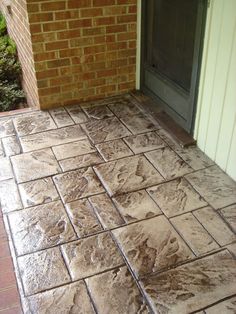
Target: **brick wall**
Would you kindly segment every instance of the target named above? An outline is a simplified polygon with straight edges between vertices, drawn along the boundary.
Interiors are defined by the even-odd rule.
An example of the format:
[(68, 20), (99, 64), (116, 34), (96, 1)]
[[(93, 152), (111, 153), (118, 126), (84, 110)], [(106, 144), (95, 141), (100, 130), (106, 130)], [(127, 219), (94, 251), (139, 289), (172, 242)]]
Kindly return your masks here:
[(60, 0), (56, 1), (34, 0), (27, 0), (30, 26), (32, 34), (32, 42), (39, 96), (41, 108), (46, 108), (77, 103), (81, 101), (104, 97), (125, 92), (135, 87), (136, 40), (136, 0)]
[(34, 64), (33, 57), (31, 40), (30, 29), (28, 18), (26, 3), (26, 0), (16, 0), (9, 2), (11, 5), (12, 15), (7, 13), (6, 2), (5, 0), (0, 0), (0, 9), (7, 19), (8, 31), (10, 35), (15, 41), (17, 45), (19, 59), (22, 65), (23, 77), (22, 83), (27, 97), (28, 104), (32, 107), (39, 106), (39, 101), (38, 97), (37, 84), (34, 68)]
[(43, 109), (72, 104), (82, 101), (100, 98), (123, 93), (135, 88), (136, 38), (137, 0), (31, 0), (16, 0), (10, 2), (12, 6), (12, 16), (6, 15), (10, 33), (17, 43), (19, 56), (23, 69), (23, 84), (28, 96), (29, 105), (39, 105)]

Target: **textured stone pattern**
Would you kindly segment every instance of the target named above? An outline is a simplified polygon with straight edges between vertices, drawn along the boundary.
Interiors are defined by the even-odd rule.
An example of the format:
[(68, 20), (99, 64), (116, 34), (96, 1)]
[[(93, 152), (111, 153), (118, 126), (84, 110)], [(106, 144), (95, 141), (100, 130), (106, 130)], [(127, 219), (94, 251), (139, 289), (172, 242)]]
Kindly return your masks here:
[(236, 251), (236, 184), (197, 148), (180, 148), (162, 128), (146, 114), (134, 98), (128, 95), (108, 99), (89, 102), (43, 112), (18, 115), (0, 121), (0, 204), (10, 237), (24, 313), (28, 314), (67, 313), (130, 314), (143, 313), (167, 314), (172, 313), (235, 313)]

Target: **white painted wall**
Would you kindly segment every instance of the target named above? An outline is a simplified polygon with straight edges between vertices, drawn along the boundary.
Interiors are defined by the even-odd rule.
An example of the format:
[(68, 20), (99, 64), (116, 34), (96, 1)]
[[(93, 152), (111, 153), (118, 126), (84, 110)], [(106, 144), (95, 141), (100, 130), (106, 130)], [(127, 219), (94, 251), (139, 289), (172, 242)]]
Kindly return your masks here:
[(197, 112), (194, 135), (197, 140), (198, 146), (236, 181), (236, 0), (211, 0), (208, 11), (202, 64), (197, 108)]

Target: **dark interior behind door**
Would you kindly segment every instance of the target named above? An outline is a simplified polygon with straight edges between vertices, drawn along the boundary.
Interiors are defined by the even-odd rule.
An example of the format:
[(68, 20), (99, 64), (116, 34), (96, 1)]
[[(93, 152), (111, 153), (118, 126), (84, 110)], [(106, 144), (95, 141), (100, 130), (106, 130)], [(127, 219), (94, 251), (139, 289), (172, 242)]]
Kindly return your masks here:
[(163, 106), (164, 110), (168, 112), (176, 121), (188, 131), (191, 131), (194, 113), (194, 104), (195, 104), (201, 56), (201, 43), (205, 19), (206, 5), (206, 1), (202, 0), (149, 0), (143, 1), (142, 56), (142, 89), (157, 99)]

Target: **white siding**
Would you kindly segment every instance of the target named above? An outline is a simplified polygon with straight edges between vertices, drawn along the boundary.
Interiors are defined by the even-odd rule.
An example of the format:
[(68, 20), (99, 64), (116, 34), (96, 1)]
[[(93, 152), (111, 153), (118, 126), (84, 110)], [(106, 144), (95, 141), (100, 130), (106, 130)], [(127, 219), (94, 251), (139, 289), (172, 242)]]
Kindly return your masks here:
[(197, 113), (195, 127), (195, 137), (200, 148), (236, 181), (236, 0), (211, 0), (210, 8), (208, 10), (206, 30), (204, 45), (203, 59), (201, 72), (199, 94), (197, 108)]

